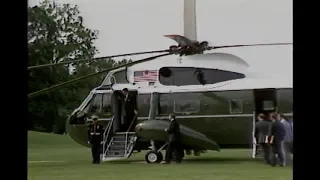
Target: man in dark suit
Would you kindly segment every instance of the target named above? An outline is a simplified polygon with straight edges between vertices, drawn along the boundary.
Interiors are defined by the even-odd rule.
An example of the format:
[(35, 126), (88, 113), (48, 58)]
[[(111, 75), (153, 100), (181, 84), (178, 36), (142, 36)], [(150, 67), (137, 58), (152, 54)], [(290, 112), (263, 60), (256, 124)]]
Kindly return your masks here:
[(255, 124), (255, 142), (261, 146), (263, 150), (264, 158), (266, 164), (271, 164), (270, 157), (270, 147), (268, 143), (268, 137), (271, 126), (271, 121), (265, 118), (263, 118), (264, 116), (263, 114), (259, 114), (257, 119), (261, 119)]
[(280, 166), (285, 166), (286, 161), (285, 163), (284, 150), (284, 139), (286, 134), (285, 133), (285, 129), (284, 125), (280, 122), (281, 120), (280, 116), (276, 116), (275, 114), (275, 120), (272, 124), (270, 133), (271, 139), (270, 137), (270, 142), (272, 149), (272, 160), (271, 164), (272, 166), (276, 166), (277, 162), (277, 155), (279, 160)]
[(175, 151), (175, 156), (177, 164), (178, 163), (180, 163), (182, 158), (181, 157), (181, 152), (180, 154), (181, 148), (181, 143), (180, 126), (178, 122), (177, 122), (174, 114), (170, 114), (169, 117), (169, 119), (171, 122), (168, 129), (165, 129), (165, 130), (168, 134), (168, 143), (165, 160), (166, 160), (166, 164), (168, 164), (170, 163), (172, 158), (172, 155)]
[(125, 116), (123, 120), (122, 127), (123, 125), (123, 131), (127, 131), (131, 123), (134, 119), (135, 115), (137, 114), (137, 110), (135, 97), (131, 94), (127, 88), (122, 89), (124, 101)]

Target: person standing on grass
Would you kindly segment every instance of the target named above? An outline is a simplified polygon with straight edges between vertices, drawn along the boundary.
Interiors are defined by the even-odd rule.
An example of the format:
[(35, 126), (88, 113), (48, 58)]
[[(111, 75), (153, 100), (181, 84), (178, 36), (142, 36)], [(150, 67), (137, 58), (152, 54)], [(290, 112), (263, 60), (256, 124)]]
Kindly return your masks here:
[(92, 117), (93, 123), (89, 125), (88, 126), (88, 144), (92, 145), (91, 146), (92, 157), (93, 159), (92, 163), (95, 164), (99, 164), (100, 162), (101, 147), (100, 147), (103, 141), (103, 134), (104, 130), (103, 129), (103, 125), (97, 123), (98, 119), (98, 117), (94, 115)]
[(271, 164), (270, 157), (270, 147), (268, 143), (269, 133), (271, 125), (271, 121), (265, 118), (264, 119), (264, 114), (259, 114), (258, 117), (259, 121), (256, 123), (255, 128), (255, 142), (261, 146), (263, 150), (264, 160), (267, 165)]
[(293, 123), (292, 119), (289, 119), (283, 115), (277, 114), (278, 118), (282, 120), (279, 121), (284, 125), (285, 132), (284, 141), (284, 146), (286, 162), (288, 164), (292, 164), (292, 160), (291, 153), (292, 155), (293, 138)]
[(168, 129), (165, 129), (165, 130), (168, 134), (169, 137), (167, 149), (165, 157), (166, 162), (164, 163), (166, 164), (170, 164), (171, 162), (173, 152), (174, 154), (175, 152), (175, 158), (177, 163), (181, 163), (182, 155), (183, 151), (183, 149), (181, 154), (181, 152), (182, 146), (181, 148), (181, 143), (180, 126), (178, 122), (177, 122), (174, 114), (170, 114), (169, 116), (169, 120), (171, 121)]
[(284, 138), (286, 134), (285, 133), (285, 129), (284, 125), (280, 122), (281, 120), (280, 116), (276, 116), (275, 114), (275, 120), (272, 124), (270, 133), (271, 139), (270, 137), (270, 142), (272, 150), (272, 155), (271, 164), (272, 166), (276, 166), (278, 157), (280, 165), (282, 168), (286, 164), (284, 156)]

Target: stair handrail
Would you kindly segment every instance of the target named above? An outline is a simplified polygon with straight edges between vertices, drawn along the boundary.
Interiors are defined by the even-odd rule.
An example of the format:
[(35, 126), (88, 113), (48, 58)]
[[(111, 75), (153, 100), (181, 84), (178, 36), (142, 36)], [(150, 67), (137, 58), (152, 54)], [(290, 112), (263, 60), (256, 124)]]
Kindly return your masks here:
[(111, 139), (106, 149), (105, 148), (104, 156), (106, 154), (111, 145), (113, 141), (113, 139)]
[(105, 151), (107, 150), (105, 147), (110, 133), (114, 119), (114, 116), (112, 116), (112, 117), (107, 126), (107, 127), (104, 132), (103, 136), (104, 136), (103, 148), (103, 152), (105, 155)]
[(128, 135), (131, 128), (135, 121), (136, 121), (138, 113), (136, 113), (132, 121), (131, 122), (131, 123), (125, 134), (125, 156), (127, 156), (127, 149)]
[(136, 121), (138, 113), (137, 115), (136, 113), (129, 127), (126, 132), (127, 134), (129, 132), (131, 128), (135, 121)]

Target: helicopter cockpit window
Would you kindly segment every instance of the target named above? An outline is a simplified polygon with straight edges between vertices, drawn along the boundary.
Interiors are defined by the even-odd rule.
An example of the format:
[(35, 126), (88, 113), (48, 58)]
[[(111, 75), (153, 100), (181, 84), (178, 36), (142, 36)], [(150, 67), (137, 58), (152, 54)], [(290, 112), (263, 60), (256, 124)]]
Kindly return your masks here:
[(111, 94), (109, 93), (105, 93), (107, 94), (103, 94), (102, 97), (102, 104), (101, 113), (105, 116), (111, 115)]
[(126, 84), (129, 83), (127, 79), (127, 77), (126, 70), (121, 70), (123, 71), (115, 72), (113, 75), (114, 78), (113, 81), (116, 81), (112, 83), (122, 84)]
[(231, 114), (239, 114), (243, 112), (243, 103), (241, 99), (232, 99), (234, 100), (230, 100), (229, 103), (229, 110)]
[(185, 85), (197, 85), (212, 84), (230, 80), (243, 78), (246, 76), (243, 74), (234, 72), (215, 69), (198, 68), (188, 67), (164, 67), (159, 70), (159, 80), (161, 84), (169, 86), (170, 85), (182, 86)]
[(93, 99), (92, 102), (91, 106), (90, 113), (96, 113), (100, 112), (101, 107), (102, 103), (101, 105), (102, 99), (102, 94), (96, 94)]

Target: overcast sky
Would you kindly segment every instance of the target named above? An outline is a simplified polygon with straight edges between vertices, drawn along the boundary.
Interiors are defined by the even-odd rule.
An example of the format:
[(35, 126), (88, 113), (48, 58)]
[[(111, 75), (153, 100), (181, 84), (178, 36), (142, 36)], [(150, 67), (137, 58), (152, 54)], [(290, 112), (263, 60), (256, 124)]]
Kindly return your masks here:
[[(162, 35), (169, 34), (183, 34), (183, 0), (60, 0), (57, 2), (64, 3), (66, 2), (78, 5), (86, 25), (93, 29), (100, 30), (99, 39), (95, 42), (100, 52), (97, 56), (103, 56), (140, 51), (164, 49), (173, 44), (173, 40), (167, 39)], [(222, 45), (255, 43), (293, 42), (292, 27), (292, 0), (197, 0), (197, 32), (198, 40), (206, 40), (216, 45)], [(288, 46), (258, 47), (222, 49), (216, 52), (225, 52), (233, 54), (242, 58), (256, 71), (260, 71), (282, 75), (291, 76), (292, 72), (292, 45)], [(40, 0), (29, 0), (29, 6), (35, 5)], [(139, 58), (139, 56), (134, 56), (133, 59)]]

